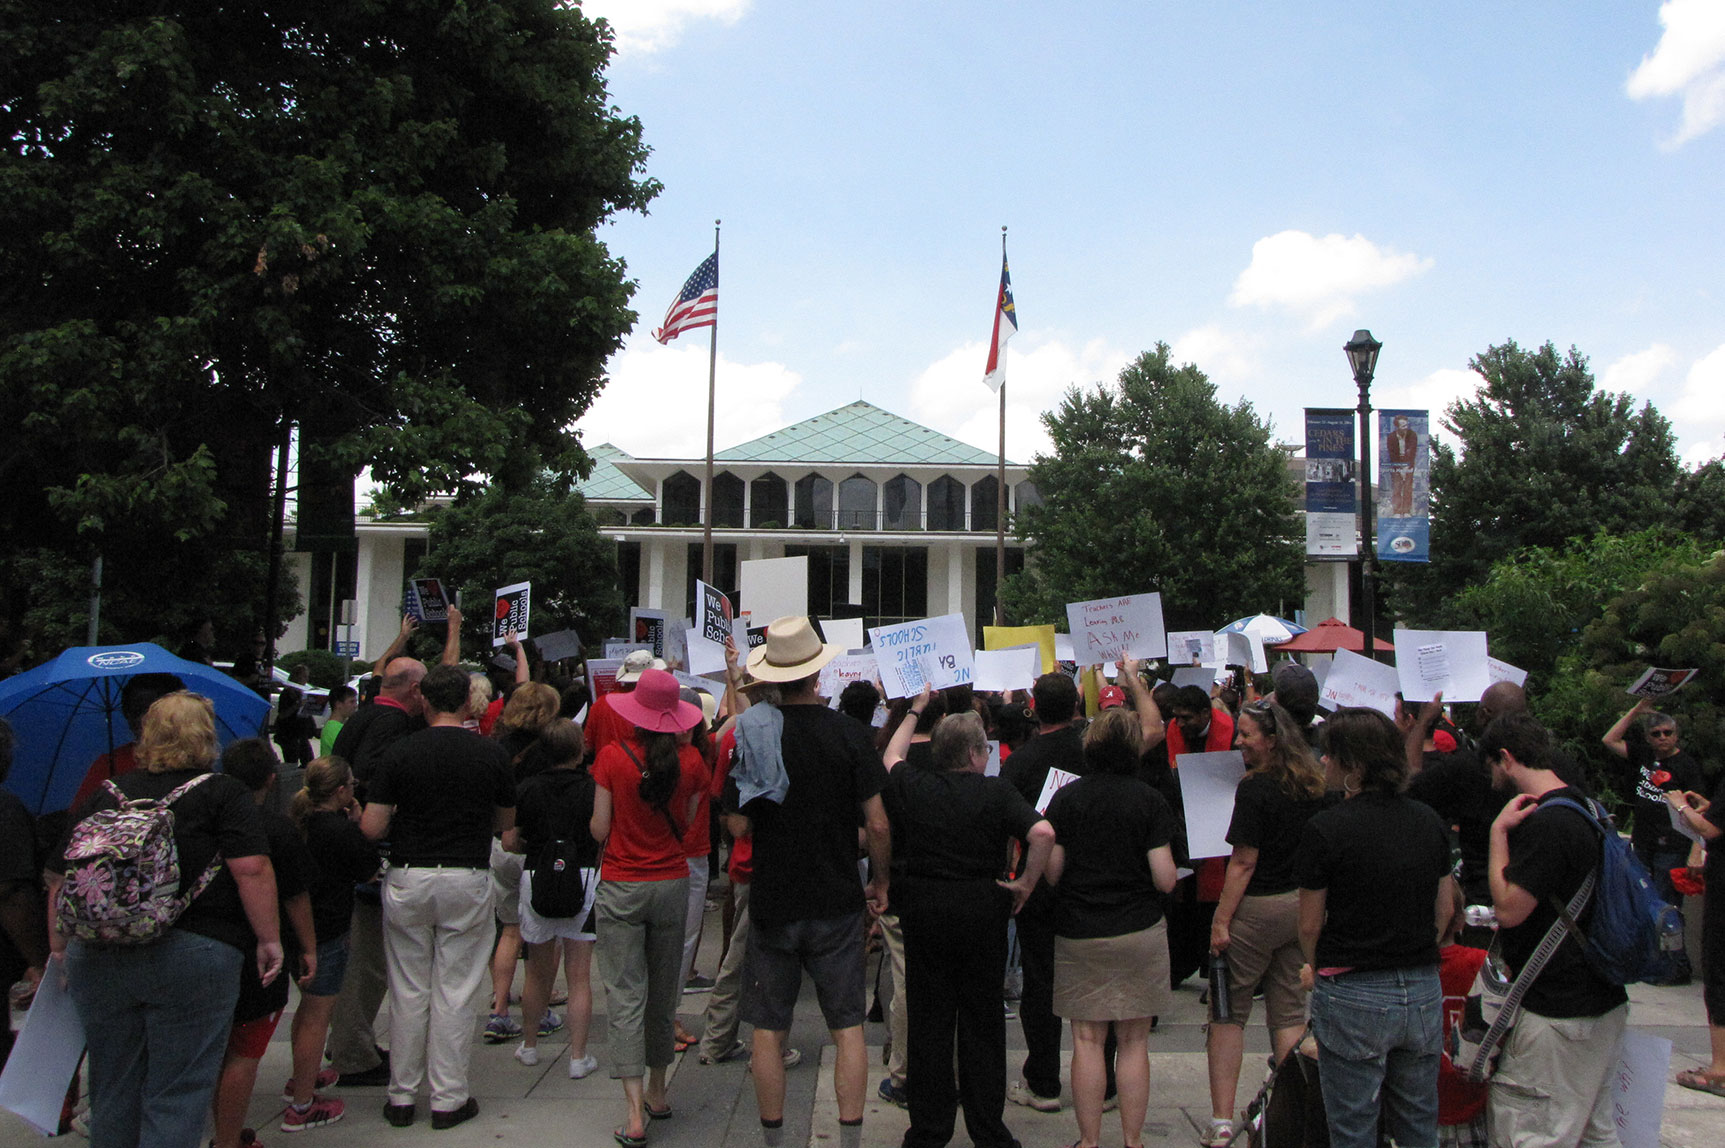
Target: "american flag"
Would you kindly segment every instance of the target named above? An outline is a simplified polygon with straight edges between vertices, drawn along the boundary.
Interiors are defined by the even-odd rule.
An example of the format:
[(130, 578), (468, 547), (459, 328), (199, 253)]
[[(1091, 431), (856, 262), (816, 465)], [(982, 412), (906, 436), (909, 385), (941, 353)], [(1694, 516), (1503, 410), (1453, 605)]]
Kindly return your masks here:
[(1004, 351), (1007, 341), (1017, 332), (1018, 326), (1006, 255), (1003, 249), (1003, 263), (994, 321), (994, 326), (987, 363), (984, 382), (993, 390), (998, 392), (1005, 381)]
[(691, 329), (716, 325), (718, 289), (718, 255), (716, 251), (702, 262), (684, 284), (679, 294), (667, 311), (662, 326), (653, 332), (653, 337), (662, 344), (667, 344), (683, 332)]

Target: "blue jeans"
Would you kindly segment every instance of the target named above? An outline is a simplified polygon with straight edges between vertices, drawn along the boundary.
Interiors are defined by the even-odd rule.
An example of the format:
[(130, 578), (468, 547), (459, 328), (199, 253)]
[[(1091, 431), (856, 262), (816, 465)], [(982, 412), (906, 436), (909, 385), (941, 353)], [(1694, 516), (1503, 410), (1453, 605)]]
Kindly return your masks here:
[(237, 947), (175, 928), (158, 943), (132, 947), (96, 947), (72, 940), (66, 954), (69, 990), (87, 1031), (90, 1083), (92, 1144), (145, 1148), (184, 1148), (201, 1142), (238, 994), (242, 953)]
[(1312, 1027), (1320, 1047), (1319, 1071), (1332, 1148), (1378, 1148), (1380, 1109), (1385, 1133), (1401, 1148), (1427, 1148), (1437, 1144), (1437, 1085), (1442, 1033), (1442, 992), (1437, 965), (1404, 969), (1363, 971), (1318, 978), (1311, 1000)]
[[(1660, 898), (1677, 908), (1681, 917), (1685, 898), (1676, 891), (1671, 875), (1671, 870), (1686, 866), (1689, 851), (1648, 851), (1636, 854), (1649, 870), (1655, 891)], [(1693, 974), (1692, 964), (1687, 951), (1679, 951), (1676, 955), (1671, 979), (1681, 981), (1689, 979)]]

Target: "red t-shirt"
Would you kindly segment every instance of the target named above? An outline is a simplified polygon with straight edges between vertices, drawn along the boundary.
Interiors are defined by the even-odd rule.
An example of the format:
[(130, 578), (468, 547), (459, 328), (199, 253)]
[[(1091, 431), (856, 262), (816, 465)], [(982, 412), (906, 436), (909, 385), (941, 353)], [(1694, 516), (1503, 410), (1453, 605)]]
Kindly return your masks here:
[[(1443, 1026), (1446, 1034), (1460, 1021), (1467, 997), (1487, 955), (1485, 950), (1455, 944), (1440, 948), (1440, 979), (1444, 996)], [(1470, 1082), (1452, 1063), (1446, 1051), (1441, 1057), (1438, 1077), (1439, 1125), (1455, 1125), (1469, 1122), (1484, 1111), (1490, 1084)]]
[[(752, 837), (734, 838), (727, 866), (727, 874), (733, 884), (748, 884), (752, 875)], [(714, 797), (720, 796), (724, 790), (734, 758), (736, 744), (734, 729), (727, 731), (720, 740), (718, 756), (711, 791)]]
[[(599, 752), (592, 771), (596, 785), (611, 794), (612, 822), (601, 865), (602, 881), (660, 881), (687, 877), (688, 869), (681, 831), (673, 833), (672, 819), (682, 828), (688, 817), (690, 800), (706, 788), (710, 779), (704, 761), (692, 746), (680, 747), (680, 781), (669, 804), (670, 818), (640, 799), (638, 792), (642, 770), (629, 756), (622, 744), (614, 743)], [(642, 749), (632, 743), (628, 747), (644, 760)]]
[[(1170, 767), (1177, 770), (1179, 755), (1189, 752), (1222, 752), (1232, 747), (1235, 732), (1234, 721), (1230, 715), (1212, 708), (1210, 723), (1205, 735), (1204, 745), (1197, 749), (1186, 745), (1183, 731), (1177, 722), (1170, 721), (1166, 724), (1165, 733)], [(1201, 903), (1219, 902), (1225, 880), (1227, 858), (1210, 858), (1195, 862), (1197, 897)]]
[(608, 693), (600, 696), (592, 703), (584, 724), (585, 743), (589, 750), (596, 755), (608, 746), (624, 738), (633, 738), (634, 725), (617, 714), (611, 706), (610, 697)]
[(131, 772), (136, 768), (135, 754), (136, 742), (129, 742), (114, 749), (112, 753), (112, 766), (110, 770), (110, 754), (103, 754), (94, 760), (67, 809), (75, 812), (82, 807), (88, 798), (102, 787), (103, 783), (111, 777), (117, 778)]

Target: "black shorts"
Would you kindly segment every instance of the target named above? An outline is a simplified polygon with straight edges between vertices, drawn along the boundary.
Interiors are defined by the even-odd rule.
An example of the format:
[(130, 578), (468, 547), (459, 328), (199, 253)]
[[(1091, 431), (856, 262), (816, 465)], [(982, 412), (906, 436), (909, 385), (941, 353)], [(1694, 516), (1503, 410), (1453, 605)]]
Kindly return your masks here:
[(811, 919), (776, 925), (751, 923), (744, 960), (740, 1020), (762, 1030), (781, 1032), (789, 1031), (804, 969), (815, 983), (819, 1004), (828, 1029), (834, 1031), (861, 1026), (866, 1016), (863, 914), (860, 910), (840, 917)]

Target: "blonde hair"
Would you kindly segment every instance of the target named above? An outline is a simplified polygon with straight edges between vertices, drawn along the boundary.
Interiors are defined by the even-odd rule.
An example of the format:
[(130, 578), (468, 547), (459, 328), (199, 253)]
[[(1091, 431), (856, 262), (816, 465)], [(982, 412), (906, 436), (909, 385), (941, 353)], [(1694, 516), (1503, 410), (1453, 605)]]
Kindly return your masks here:
[(144, 716), (135, 754), (138, 766), (146, 771), (156, 773), (194, 769), (207, 772), (219, 757), (219, 745), (216, 738), (212, 703), (208, 698), (181, 689), (163, 696), (153, 703)]
[(508, 699), (498, 720), (498, 726), (505, 732), (523, 731), (536, 734), (557, 717), (560, 709), (560, 697), (555, 689), (544, 683), (528, 682), (519, 685)]
[(303, 786), (293, 798), (290, 813), (295, 823), (304, 831), (305, 820), (311, 812), (328, 802), (344, 786), (352, 783), (352, 771), (344, 759), (334, 756), (323, 756), (313, 760), (305, 768)]
[(486, 674), (475, 672), (469, 675), (469, 684), (468, 705), (470, 714), (476, 718), (484, 712), (493, 697), (494, 690)]

